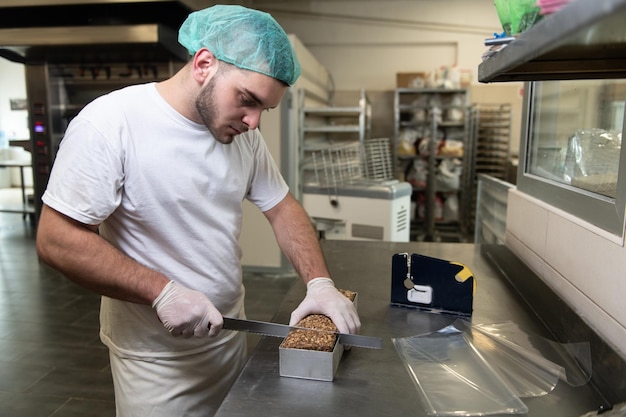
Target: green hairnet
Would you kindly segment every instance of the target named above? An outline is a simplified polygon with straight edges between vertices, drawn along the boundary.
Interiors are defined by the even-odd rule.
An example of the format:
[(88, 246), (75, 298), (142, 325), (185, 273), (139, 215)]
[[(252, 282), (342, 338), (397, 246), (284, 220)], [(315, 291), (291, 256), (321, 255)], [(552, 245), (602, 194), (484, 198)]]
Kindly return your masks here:
[(272, 16), (266, 13), (236, 5), (216, 5), (190, 14), (180, 28), (178, 40), (192, 55), (204, 46), (208, 49), (220, 60), (241, 68), (261, 73), (282, 81), (290, 85), (294, 84), (301, 73), (301, 68), (292, 46), (285, 32)]

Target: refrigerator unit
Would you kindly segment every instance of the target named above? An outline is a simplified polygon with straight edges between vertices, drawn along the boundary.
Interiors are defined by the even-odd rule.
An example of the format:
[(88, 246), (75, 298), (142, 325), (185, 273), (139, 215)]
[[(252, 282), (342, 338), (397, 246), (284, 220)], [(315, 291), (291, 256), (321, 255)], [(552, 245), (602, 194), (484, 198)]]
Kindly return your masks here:
[(343, 240), (368, 240), (377, 241), (408, 242), (410, 238), (410, 213), (412, 188), (409, 183), (396, 181), (373, 184), (352, 184), (344, 185), (335, 189), (313, 186), (304, 186), (303, 203), (312, 217), (316, 228), (321, 237), (328, 239)]

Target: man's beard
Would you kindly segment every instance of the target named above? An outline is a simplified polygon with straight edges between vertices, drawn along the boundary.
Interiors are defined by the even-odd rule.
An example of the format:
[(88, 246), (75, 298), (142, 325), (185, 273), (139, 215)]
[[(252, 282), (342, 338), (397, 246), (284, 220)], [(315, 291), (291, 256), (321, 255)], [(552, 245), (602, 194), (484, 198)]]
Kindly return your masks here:
[(208, 83), (200, 92), (195, 102), (196, 108), (204, 124), (217, 141), (224, 144), (231, 144), (235, 136), (231, 135), (220, 135), (217, 127), (215, 123), (218, 118), (217, 100), (214, 99), (214, 92), (216, 83), (215, 81), (217, 77), (213, 77)]

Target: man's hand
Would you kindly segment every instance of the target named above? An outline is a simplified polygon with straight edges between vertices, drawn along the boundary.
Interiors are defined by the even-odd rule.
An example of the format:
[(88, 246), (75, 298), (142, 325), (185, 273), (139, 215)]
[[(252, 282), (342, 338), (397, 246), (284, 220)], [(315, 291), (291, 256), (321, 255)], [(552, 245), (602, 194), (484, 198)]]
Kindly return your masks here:
[(319, 277), (312, 280), (307, 283), (307, 293), (305, 298), (296, 309), (291, 313), (290, 326), (296, 325), (303, 318), (311, 314), (324, 314), (331, 318), (331, 319), (341, 333), (350, 333), (354, 334), (359, 332), (361, 324), (355, 307), (353, 303), (336, 289), (333, 282), (330, 278)]
[(188, 338), (192, 336), (203, 337), (207, 335), (212, 336), (217, 336), (223, 325), (223, 319), (220, 313), (211, 302), (203, 293), (178, 285), (174, 281), (170, 281), (163, 289), (157, 298), (153, 301), (152, 306), (156, 311), (159, 318), (167, 330), (174, 336), (181, 336)]

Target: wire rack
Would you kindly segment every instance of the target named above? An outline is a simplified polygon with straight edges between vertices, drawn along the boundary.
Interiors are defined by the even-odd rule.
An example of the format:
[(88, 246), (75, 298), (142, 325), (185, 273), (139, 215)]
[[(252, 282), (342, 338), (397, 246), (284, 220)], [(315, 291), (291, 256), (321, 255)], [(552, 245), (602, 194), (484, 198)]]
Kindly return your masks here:
[(363, 155), (364, 161), (363, 165), (365, 178), (372, 180), (388, 181), (394, 178), (391, 153), (390, 142), (388, 138), (379, 138), (365, 141), (363, 145)]
[(322, 147), (310, 152), (304, 163), (305, 182), (310, 185), (325, 187), (337, 187), (343, 185), (377, 183), (393, 179), (393, 173), (389, 139), (385, 138), (367, 140), (362, 143), (339, 144)]

